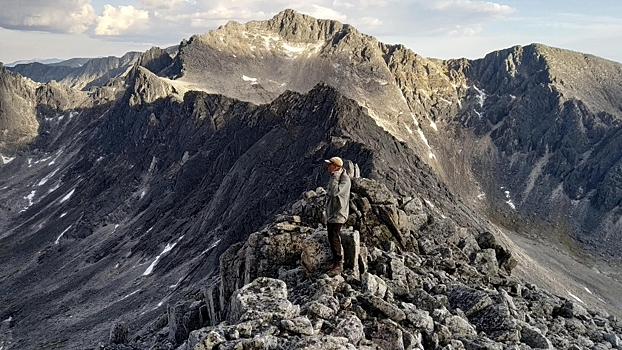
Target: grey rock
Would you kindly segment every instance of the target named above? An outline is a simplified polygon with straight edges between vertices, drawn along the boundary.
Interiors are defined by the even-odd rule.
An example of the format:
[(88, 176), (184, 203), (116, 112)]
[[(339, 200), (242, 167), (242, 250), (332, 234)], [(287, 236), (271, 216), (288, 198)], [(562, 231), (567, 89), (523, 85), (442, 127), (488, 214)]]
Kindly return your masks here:
[(360, 290), (364, 293), (368, 293), (377, 297), (384, 298), (388, 288), (384, 280), (377, 276), (370, 273), (366, 273), (361, 276), (361, 283), (362, 289)]
[(452, 315), (444, 319), (444, 324), (454, 336), (461, 338), (475, 337), (477, 334), (477, 332), (473, 326), (465, 319), (459, 316)]
[(329, 244), (326, 231), (317, 231), (312, 234), (303, 241), (302, 245), (301, 262), (303, 267), (307, 273), (315, 273), (320, 271), (325, 268), (332, 259), (332, 255)]
[(216, 330), (209, 330), (207, 327), (202, 329), (196, 330), (190, 333), (188, 340), (188, 349), (193, 350), (209, 350), (213, 349), (217, 346), (227, 341), (223, 333)]
[(387, 205), (397, 205), (397, 200), (394, 196), (384, 184), (364, 178), (354, 179), (352, 183), (351, 191), (359, 194), (367, 198), (369, 198), (372, 204)]
[(605, 333), (603, 336), (604, 340), (605, 340), (610, 343), (613, 347), (617, 348), (620, 347), (621, 343), (620, 339), (617, 334), (613, 333)]
[(527, 324), (522, 324), (520, 332), (520, 342), (530, 346), (531, 348), (544, 349), (553, 349), (551, 342), (543, 335), (539, 329), (531, 326)]
[(342, 230), (341, 234), (341, 238), (344, 254), (344, 269), (352, 269), (354, 274), (355, 278), (358, 278), (360, 273), (359, 267), (360, 253), (360, 235), (358, 231), (352, 231)]
[(382, 349), (387, 349), (404, 350), (405, 348), (403, 340), (403, 335), (401, 330), (398, 325), (392, 322), (386, 320), (379, 323), (376, 331), (371, 334), (372, 340), (377, 345)]
[(359, 299), (369, 305), (373, 309), (382, 313), (391, 319), (397, 322), (400, 322), (406, 319), (406, 314), (402, 310), (378, 297), (368, 294), (360, 295)]
[(452, 308), (458, 308), (465, 312), (466, 315), (469, 316), (493, 304), (492, 299), (485, 292), (466, 287), (459, 285), (451, 285), (447, 291), (447, 297)]
[(354, 344), (358, 344), (360, 340), (364, 338), (365, 334), (364, 331), (364, 327), (361, 321), (357, 316), (353, 315), (349, 315), (344, 318), (340, 320), (337, 324), (336, 330), (332, 334), (335, 336), (348, 338), (350, 343)]
[(590, 315), (584, 307), (576, 303), (571, 301), (567, 301), (557, 310), (557, 314), (564, 317), (569, 318), (575, 317), (584, 320), (592, 319)]
[(434, 330), (434, 321), (430, 315), (428, 311), (417, 309), (413, 304), (407, 303), (402, 303), (402, 306), (408, 320), (414, 328), (424, 331), (431, 332)]
[(256, 319), (268, 320), (279, 319), (290, 319), (296, 317), (300, 311), (300, 307), (291, 303), (287, 299), (287, 287), (284, 282), (276, 279), (261, 277), (235, 292), (231, 299), (231, 306), (228, 320), (234, 323)]
[(281, 327), (287, 330), (296, 334), (306, 335), (309, 336), (314, 334), (314, 329), (310, 320), (306, 317), (302, 316), (303, 317), (298, 317), (288, 320), (281, 320)]

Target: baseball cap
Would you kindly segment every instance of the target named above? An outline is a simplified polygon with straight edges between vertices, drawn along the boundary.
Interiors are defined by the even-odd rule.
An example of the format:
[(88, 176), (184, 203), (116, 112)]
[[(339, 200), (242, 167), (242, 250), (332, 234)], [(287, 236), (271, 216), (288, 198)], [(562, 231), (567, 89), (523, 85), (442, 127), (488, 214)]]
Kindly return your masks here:
[(327, 163), (331, 163), (339, 167), (341, 167), (343, 166), (343, 162), (341, 158), (339, 157), (333, 157), (324, 161)]

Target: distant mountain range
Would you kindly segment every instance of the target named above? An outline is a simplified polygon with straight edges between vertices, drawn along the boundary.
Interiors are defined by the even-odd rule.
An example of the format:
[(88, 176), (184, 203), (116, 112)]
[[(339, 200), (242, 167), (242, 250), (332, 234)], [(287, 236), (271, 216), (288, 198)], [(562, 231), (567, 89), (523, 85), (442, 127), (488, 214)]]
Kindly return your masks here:
[[(216, 30), (181, 41), (179, 47), (127, 53), (121, 58), (74, 59), (52, 64), (30, 63), (0, 68), (0, 173), (0, 319), (11, 319), (9, 330), (0, 333), (0, 348), (91, 348), (107, 338), (111, 328), (122, 319), (136, 332), (158, 322), (166, 324), (166, 305), (195, 292), (218, 275), (219, 256), (234, 244), (239, 244), (299, 199), (303, 192), (326, 184), (323, 160), (337, 154), (359, 165), (361, 175), (385, 185), (396, 198), (420, 198), (430, 218), (447, 219), (475, 236), (506, 231), (555, 245), (557, 252), (591, 261), (621, 259), (622, 143), (622, 65), (593, 56), (538, 44), (496, 51), (479, 60), (440, 60), (425, 58), (400, 45), (387, 45), (338, 21), (320, 20), (287, 9), (268, 21), (231, 22)], [(574, 280), (541, 285), (577, 295), (589, 305), (622, 315), (620, 276), (594, 268), (582, 283), (592, 282), (587, 292)], [(384, 236), (399, 246), (401, 231), (394, 229)], [(375, 213), (389, 222), (400, 221), (392, 213)], [(524, 266), (532, 266), (533, 260), (523, 257)]]

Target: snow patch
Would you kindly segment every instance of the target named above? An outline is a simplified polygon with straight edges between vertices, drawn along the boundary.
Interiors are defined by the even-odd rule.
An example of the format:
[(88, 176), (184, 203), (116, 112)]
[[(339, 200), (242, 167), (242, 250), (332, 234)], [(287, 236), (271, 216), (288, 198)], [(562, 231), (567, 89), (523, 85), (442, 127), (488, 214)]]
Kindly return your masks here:
[(404, 123), (404, 125), (406, 129), (409, 133), (409, 134), (413, 134), (413, 132), (406, 123), (405, 125)]
[(434, 208), (435, 207), (434, 204), (429, 201), (430, 200), (424, 199), (424, 201), (430, 208)]
[(436, 159), (436, 156), (432, 153), (430, 151), (429, 156), (429, 158), (432, 159)]
[(70, 226), (65, 229), (57, 238), (55, 242), (55, 244), (59, 244), (59, 242), (61, 238), (72, 226), (71, 224)]
[(62, 213), (59, 217), (60, 218), (61, 218), (67, 215), (67, 212)]
[(174, 244), (168, 243), (164, 249), (155, 259), (149, 267), (144, 271), (143, 276), (145, 276), (150, 275), (153, 271), (153, 270), (158, 263), (162, 256), (172, 250), (183, 237), (182, 235)]
[(419, 135), (424, 142), (427, 146), (429, 149), (430, 147), (430, 146), (427, 139), (424, 134), (422, 130), (420, 129), (418, 129), (418, 131)]
[(242, 78), (244, 81), (248, 81), (251, 82), (251, 85), (257, 84), (257, 78), (247, 77), (249, 76), (243, 75)]
[(573, 298), (579, 302), (585, 304), (580, 298), (574, 295), (568, 291), (566, 292)]
[(586, 287), (583, 288), (590, 294), (593, 295), (593, 293)]
[(411, 117), (413, 121), (414, 124), (418, 127), (419, 127), (419, 124), (415, 117), (416, 116), (412, 113), (411, 112)]
[(2, 157), (3, 164), (7, 164), (11, 162), (15, 159), (17, 158), (15, 157), (7, 157), (3, 155), (0, 155), (1, 159)]
[(35, 203), (33, 202), (36, 191), (34, 190), (27, 196), (23, 198), (26, 199), (27, 199), (29, 203), (28, 207), (32, 206)]
[(61, 169), (59, 168), (58, 168), (52, 172), (39, 181), (39, 184), (38, 182), (37, 186), (41, 186), (43, 185), (52, 177)]
[[(509, 191), (505, 191), (505, 195), (507, 200), (506, 202), (512, 209), (516, 210), (515, 204), (512, 202), (511, 198), (510, 193)], [(503, 187), (502, 188), (503, 190)]]
[(59, 188), (60, 186), (60, 182), (58, 183), (50, 189), (48, 190), (48, 194), (53, 192)]
[(509, 94), (511, 95), (509, 95), (512, 100), (516, 99), (516, 96)]
[(66, 201), (72, 196), (75, 191), (75, 188), (73, 189), (60, 200), (59, 203), (62, 203)]
[(479, 89), (477, 86), (473, 85), (473, 88), (478, 92), (478, 96), (477, 97), (480, 107), (483, 107), (485, 101), (487, 97), (487, 96), (484, 91)]
[(205, 250), (200, 254), (202, 255), (204, 254), (215, 247), (220, 243), (221, 239), (219, 239), (211, 245)]
[(128, 298), (140, 292), (142, 290), (138, 289), (140, 290), (137, 290), (123, 297), (116, 302), (119, 302)]
[(485, 193), (479, 193), (477, 196), (478, 199), (481, 200), (485, 199), (486, 196)]
[(430, 121), (430, 125), (435, 131), (439, 131), (438, 130), (436, 123), (434, 121)]

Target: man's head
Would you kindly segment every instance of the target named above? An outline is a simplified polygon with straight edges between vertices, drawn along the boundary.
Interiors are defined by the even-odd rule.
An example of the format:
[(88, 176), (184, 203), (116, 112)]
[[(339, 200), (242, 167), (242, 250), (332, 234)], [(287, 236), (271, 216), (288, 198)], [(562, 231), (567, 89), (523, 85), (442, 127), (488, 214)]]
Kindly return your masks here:
[(331, 173), (337, 171), (341, 169), (343, 165), (343, 162), (341, 158), (339, 157), (333, 157), (325, 161), (328, 166), (328, 171)]

